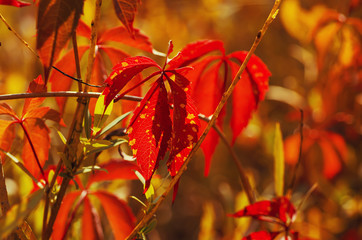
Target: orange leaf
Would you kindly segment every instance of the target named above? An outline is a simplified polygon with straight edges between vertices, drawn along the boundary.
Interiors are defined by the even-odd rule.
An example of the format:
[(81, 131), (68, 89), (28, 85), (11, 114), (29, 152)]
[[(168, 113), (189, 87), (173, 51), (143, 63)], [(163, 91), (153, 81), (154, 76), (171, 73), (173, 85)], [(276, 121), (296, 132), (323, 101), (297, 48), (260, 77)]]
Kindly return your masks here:
[(46, 80), (49, 76), (50, 68), (58, 57), (61, 50), (66, 44), (71, 35), (76, 28), (81, 14), (83, 10), (83, 0), (39, 0), (39, 6), (37, 24), (37, 43), (36, 47), (39, 52), (40, 58), (44, 66), (45, 78)]
[(99, 217), (90, 202), (89, 198), (85, 196), (84, 201), (84, 205), (82, 217), (82, 233), (81, 235), (83, 240), (92, 240), (103, 239), (103, 234)]

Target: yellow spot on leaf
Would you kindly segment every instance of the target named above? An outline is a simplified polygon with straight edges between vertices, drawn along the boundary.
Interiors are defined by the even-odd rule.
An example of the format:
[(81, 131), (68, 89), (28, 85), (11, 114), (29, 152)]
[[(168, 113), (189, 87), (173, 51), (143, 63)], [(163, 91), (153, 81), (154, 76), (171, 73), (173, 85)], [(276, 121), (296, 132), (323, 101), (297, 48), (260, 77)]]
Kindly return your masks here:
[(197, 129), (194, 127), (192, 127), (193, 132), (197, 132)]
[(125, 67), (129, 65), (127, 62), (122, 62), (122, 66)]
[(193, 136), (189, 135), (188, 134), (187, 138), (190, 142), (191, 141), (193, 140)]
[(181, 104), (179, 105), (181, 108), (185, 108), (185, 104)]
[(195, 115), (194, 114), (190, 114), (190, 112), (187, 116), (187, 119), (191, 119), (190, 120), (195, 118)]
[(112, 80), (119, 74), (116, 72), (114, 72), (110, 77), (111, 81)]
[(131, 139), (133, 140), (129, 141), (129, 145), (132, 146), (135, 144), (136, 140), (137, 139)]
[(132, 149), (133, 155), (136, 155), (137, 153), (137, 149)]
[(146, 118), (146, 114), (141, 114), (140, 117), (142, 119)]

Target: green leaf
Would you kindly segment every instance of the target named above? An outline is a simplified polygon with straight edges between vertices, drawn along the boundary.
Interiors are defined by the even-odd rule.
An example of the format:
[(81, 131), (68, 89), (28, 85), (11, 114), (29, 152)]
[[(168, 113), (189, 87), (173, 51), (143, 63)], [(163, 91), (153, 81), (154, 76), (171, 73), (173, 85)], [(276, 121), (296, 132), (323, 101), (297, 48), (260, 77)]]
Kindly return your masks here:
[(90, 155), (110, 148), (113, 147), (117, 146), (123, 143), (127, 142), (128, 141), (124, 139), (110, 140), (111, 141), (105, 140), (97, 140), (91, 139), (93, 140), (81, 138), (81, 142), (83, 145), (85, 154), (88, 155)]
[(0, 235), (3, 240), (5, 238), (10, 234), (19, 226), (23, 223), (25, 218), (30, 214), (30, 212), (34, 210), (42, 199), (44, 191), (43, 190), (39, 190), (35, 192), (30, 196), (18, 204), (13, 206), (0, 220)]
[(84, 126), (84, 130), (87, 138), (90, 139), (91, 135), (91, 130), (92, 130), (91, 128), (92, 118), (88, 107), (89, 103), (88, 101), (87, 106), (85, 109)]
[(104, 102), (105, 94), (104, 96), (103, 94), (99, 96), (97, 101), (96, 104), (94, 112), (94, 117), (93, 134), (97, 134), (101, 129), (102, 126), (108, 117), (111, 113), (113, 108), (113, 99), (111, 102), (106, 108), (105, 103), (104, 105), (105, 101)]
[[(144, 193), (148, 201), (151, 202), (153, 201), (153, 197), (155, 193), (152, 184), (150, 184), (150, 185), (146, 192)], [(142, 183), (143, 183), (145, 189), (146, 183), (145, 178), (143, 176), (139, 171), (135, 171), (136, 176), (137, 176)]]
[(105, 127), (102, 130), (96, 137), (97, 138), (98, 138), (109, 130), (120, 122), (124, 119), (133, 112), (131, 111), (129, 112), (128, 112), (120, 116), (115, 119)]
[(276, 196), (283, 196), (284, 194), (284, 164), (285, 166), (284, 159), (284, 154), (283, 141), (282, 134), (280, 129), (280, 125), (278, 122), (276, 125), (274, 141), (274, 174), (275, 190)]

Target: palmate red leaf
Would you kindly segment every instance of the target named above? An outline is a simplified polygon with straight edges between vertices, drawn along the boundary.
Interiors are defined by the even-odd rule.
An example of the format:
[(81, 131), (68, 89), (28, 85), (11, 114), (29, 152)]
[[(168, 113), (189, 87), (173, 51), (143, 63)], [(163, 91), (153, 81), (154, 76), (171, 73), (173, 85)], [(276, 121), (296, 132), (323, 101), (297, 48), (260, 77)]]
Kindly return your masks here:
[(125, 59), (114, 67), (112, 72), (106, 80), (105, 82), (108, 86), (105, 89), (103, 93), (105, 96), (105, 105), (108, 106), (109, 104), (124, 86), (135, 76), (143, 70), (150, 67), (156, 67), (161, 70), (157, 63), (150, 58), (146, 57), (138, 56), (140, 57), (131, 57)]
[(130, 162), (122, 160), (115, 160), (113, 159), (111, 160), (105, 164), (101, 164), (100, 167), (108, 171), (104, 172), (106, 171), (97, 171), (93, 174), (90, 177), (87, 183), (87, 189), (92, 183), (96, 182), (103, 181), (108, 181), (118, 179), (130, 180), (134, 179), (138, 179), (134, 171), (140, 171), (138, 165), (132, 162)]
[(250, 205), (239, 211), (234, 214), (228, 215), (234, 217), (241, 217), (248, 216), (265, 221), (269, 221), (268, 218), (272, 218), (276, 220), (280, 220), (280, 221), (284, 226), (288, 226), (295, 218), (296, 210), (287, 197), (281, 197), (271, 200), (260, 201)]
[(18, 7), (23, 7), (31, 5), (31, 3), (15, 0), (0, 0), (0, 5), (8, 5)]
[[(233, 112), (231, 120), (231, 127), (233, 131), (233, 136), (232, 143), (234, 143), (236, 139), (240, 134), (241, 132), (246, 126), (251, 117), (252, 112), (256, 110), (259, 102), (263, 100), (267, 90), (268, 90), (268, 80), (271, 74), (264, 63), (260, 59), (254, 55), (252, 55), (243, 74), (242, 74), (240, 82), (236, 86), (232, 97), (233, 101), (232, 102)], [(247, 52), (235, 52), (229, 55), (230, 60), (233, 58), (238, 60), (241, 64), (245, 59)], [(232, 61), (227, 61), (232, 70), (232, 78), (236, 75), (239, 67), (237, 67), (230, 62)]]
[(135, 111), (128, 129), (130, 139), (129, 144), (132, 146), (133, 154), (136, 158), (142, 174), (146, 181), (145, 189), (148, 188), (151, 178), (155, 170), (158, 166), (159, 161), (163, 159), (168, 148), (168, 142), (171, 138), (172, 126), (166, 89), (162, 80), (160, 79), (155, 82)]
[(116, 14), (119, 19), (123, 24), (124, 25), (131, 36), (134, 36), (133, 29), (133, 24), (136, 12), (137, 12), (137, 5), (139, 1), (140, 0), (113, 0), (113, 3)]
[(181, 75), (174, 71), (175, 81), (169, 79), (168, 83), (169, 82), (173, 99), (174, 108), (172, 112), (173, 118), (173, 126), (170, 159), (169, 157), (168, 168), (170, 173), (173, 178), (176, 175), (181, 167), (185, 161), (192, 148), (194, 143), (198, 140), (198, 135), (200, 124), (198, 116), (198, 112), (191, 98), (187, 93), (190, 88), (189, 85), (189, 81)]
[(40, 58), (44, 66), (45, 77), (46, 81), (49, 75), (50, 68), (57, 59), (60, 52), (67, 42), (73, 32), (77, 26), (80, 16), (82, 13), (84, 0), (39, 0), (39, 6), (37, 24), (37, 42), (36, 47), (39, 53)]
[(90, 195), (96, 196), (100, 201), (104, 209), (113, 233), (116, 240), (124, 240), (132, 231), (135, 226), (136, 219), (133, 214), (131, 210), (126, 203), (126, 202), (107, 192), (103, 191), (98, 191), (93, 193)]
[(61, 240), (63, 236), (66, 225), (68, 221), (68, 217), (70, 213), (77, 198), (78, 198), (82, 192), (78, 191), (76, 192), (72, 192), (65, 195), (62, 202), (56, 219), (53, 227), (52, 238), (54, 240)]

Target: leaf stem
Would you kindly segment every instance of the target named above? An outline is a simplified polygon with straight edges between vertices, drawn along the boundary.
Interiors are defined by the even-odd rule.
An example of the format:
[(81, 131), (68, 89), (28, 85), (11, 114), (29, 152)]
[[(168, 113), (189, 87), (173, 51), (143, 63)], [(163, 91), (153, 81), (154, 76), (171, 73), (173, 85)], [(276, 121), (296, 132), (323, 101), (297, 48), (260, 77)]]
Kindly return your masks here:
[(48, 180), (46, 179), (45, 174), (42, 167), (34, 146), (29, 134), (27, 130), (24, 125), (22, 120), (19, 120), (18, 122), (22, 128), (27, 139), (31, 148), (33, 153), (36, 160), (36, 162), (40, 170), (42, 176), (46, 183), (47, 184), (48, 184)]
[(226, 92), (225, 92), (204, 132), (203, 132), (198, 141), (193, 147), (187, 158), (177, 174), (176, 174), (163, 194), (155, 204), (153, 208), (144, 216), (138, 224), (133, 230), (127, 238), (127, 240), (130, 240), (135, 238), (141, 228), (143, 228), (153, 217), (159, 207), (163, 202), (166, 198), (166, 197), (173, 188), (187, 168), (187, 166), (190, 161), (192, 157), (200, 147), (203, 141), (218, 117), (222, 109), (231, 95), (233, 90), (240, 79), (241, 74), (245, 69), (249, 60), (259, 44), (269, 26), (273, 21), (278, 13), (281, 0), (275, 0), (274, 5), (269, 14), (263, 26), (259, 31), (244, 61), (239, 69), (230, 86)]
[(242, 185), (245, 191), (248, 198), (250, 204), (252, 204), (256, 201), (254, 192), (252, 188), (249, 180), (244, 170), (240, 160), (236, 154), (232, 147), (228, 141), (225, 135), (219, 127), (215, 124), (213, 127), (216, 131), (228, 149), (231, 155), (233, 160), (237, 167)]

